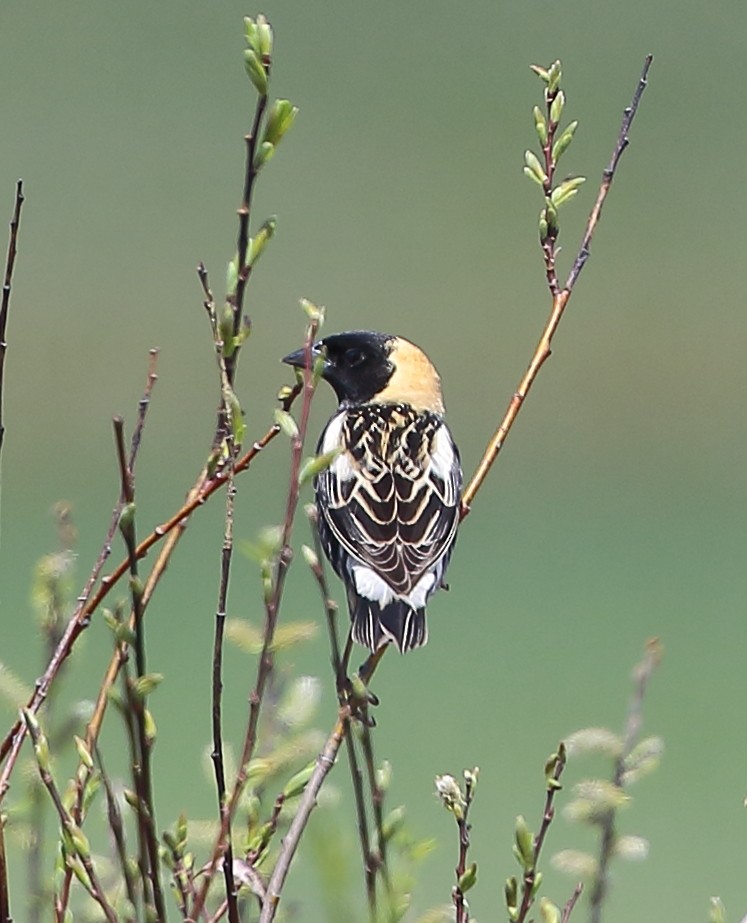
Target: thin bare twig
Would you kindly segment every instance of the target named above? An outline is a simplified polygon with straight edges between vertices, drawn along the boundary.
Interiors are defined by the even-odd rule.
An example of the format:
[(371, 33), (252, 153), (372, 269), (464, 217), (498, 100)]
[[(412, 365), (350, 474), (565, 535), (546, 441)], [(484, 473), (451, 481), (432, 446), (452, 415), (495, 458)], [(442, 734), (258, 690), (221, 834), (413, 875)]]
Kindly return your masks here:
[[(77, 598), (75, 610), (72, 614), (42, 677), (37, 680), (33, 694), (26, 707), (36, 714), (44, 702), (53, 683), (79, 635), (90, 624), (90, 617), (103, 597), (92, 606), (89, 601), (99, 575), (112, 550), (111, 542), (117, 530), (123, 503), (121, 496), (115, 506), (105, 538), (98, 556), (83, 588)], [(19, 719), (12, 727), (0, 746), (0, 763), (9, 754), (9, 758), (0, 775), (0, 803), (8, 790), (10, 777), (19, 754), (26, 732), (25, 724)], [(134, 472), (146, 413), (157, 377), (156, 373), (157, 351), (151, 350), (147, 383), (139, 407), (138, 422), (131, 446), (129, 460), (130, 467)], [(122, 575), (127, 571), (127, 561), (122, 566)], [(108, 588), (115, 584), (113, 580)]]
[(510, 401), (502, 421), (488, 444), (473, 476), (463, 493), (462, 502), (462, 517), (468, 514), (475, 497), (497, 457), (530, 389), (542, 366), (551, 354), (552, 339), (561, 319), (576, 282), (589, 256), (591, 241), (600, 217), (602, 207), (610, 188), (622, 153), (628, 143), (628, 134), (646, 85), (653, 57), (649, 54), (645, 60), (641, 76), (630, 106), (626, 109), (610, 163), (604, 172), (596, 201), (590, 213), (581, 246), (563, 289), (558, 291), (554, 271), (554, 245), (551, 249), (552, 267), (547, 264), (548, 255), (545, 251), (549, 285), (553, 299), (551, 313), (527, 369)]
[[(134, 475), (147, 415), (157, 378), (158, 349), (150, 349), (149, 354), (148, 373), (143, 393), (139, 402), (136, 426), (132, 438), (127, 462), (130, 472)], [(106, 537), (93, 569), (82, 592), (78, 597), (76, 611), (83, 607), (91, 594), (100, 570), (111, 553), (111, 543), (118, 527), (125, 500), (120, 489), (120, 495), (114, 509)], [(82, 823), (83, 798), (92, 770), (81, 761), (76, 774), (77, 784), (76, 801), (72, 809), (72, 816), (76, 823)], [(73, 872), (67, 868), (57, 903), (56, 912), (60, 920), (63, 919), (69, 898)], [(127, 655), (127, 644), (116, 644), (117, 657), (125, 659)], [(96, 736), (89, 736), (85, 747), (92, 754), (96, 748)], [(52, 659), (54, 659), (65, 636), (59, 639)], [(68, 628), (75, 616), (75, 612), (69, 621)], [(64, 661), (64, 657), (60, 664), (60, 669)]]
[(249, 718), (240, 760), (239, 770), (230, 795), (222, 806), (220, 828), (202, 887), (193, 903), (191, 919), (196, 919), (202, 911), (218, 863), (222, 859), (229, 844), (228, 833), (231, 821), (246, 783), (248, 767), (256, 745), (260, 712), (265, 691), (274, 667), (273, 642), (287, 573), (292, 557), (290, 542), (300, 491), (299, 475), (315, 384), (312, 368), (312, 348), (319, 325), (318, 319), (312, 319), (308, 326), (305, 339), (306, 362), (303, 372), (303, 401), (297, 431), (291, 441), (291, 458), (289, 483), (279, 551), (275, 565), (271, 590), (265, 600), (265, 621), (262, 650), (260, 655), (255, 684), (250, 696)]
[(100, 907), (108, 923), (119, 923), (117, 915), (107, 899), (92, 862), (88, 845), (81, 830), (65, 807), (60, 793), (48, 767), (49, 756), (47, 745), (33, 715), (25, 709), (25, 722), (37, 753), (37, 766), (42, 782), (47, 790), (55, 807), (68, 840), (74, 850), (74, 855), (70, 856), (69, 847), (66, 858), (68, 865), (76, 860), (80, 862), (88, 878), (88, 882), (81, 880), (88, 893)]
[(5, 431), (3, 409), (4, 404), (3, 397), (4, 372), (5, 360), (7, 349), (6, 334), (13, 274), (17, 252), (18, 235), (20, 224), (21, 211), (24, 200), (23, 187), (23, 181), (19, 179), (16, 185), (15, 201), (13, 214), (10, 223), (10, 233), (5, 265), (2, 295), (0, 299), (0, 454), (2, 450)]
[[(638, 741), (642, 725), (643, 704), (648, 684), (655, 670), (661, 662), (662, 646), (657, 638), (648, 642), (644, 656), (635, 669), (634, 676), (635, 685), (628, 712), (622, 749), (616, 761), (612, 781), (619, 789), (623, 786), (626, 761)], [(616, 839), (615, 824), (616, 811), (611, 808), (600, 822), (601, 832), (600, 852), (597, 869), (589, 899), (591, 923), (600, 923), (603, 904), (608, 890), (609, 866), (614, 853)]]
[(12, 919), (10, 909), (10, 900), (8, 884), (8, 873), (5, 843), (5, 816), (0, 813), (0, 923), (12, 923)]
[[(345, 734), (345, 725), (349, 720), (352, 713), (352, 703), (346, 703), (340, 710), (338, 719), (318, 759), (314, 770), (301, 798), (297, 811), (283, 840), (279, 854), (266, 888), (266, 896), (259, 918), (259, 923), (272, 923), (278, 908), (283, 887), (301, 837), (316, 804), (319, 792), (326, 778), (334, 764)], [(359, 672), (361, 679), (365, 684), (369, 683), (386, 649), (382, 647), (370, 656)]]
[(452, 896), (456, 911), (456, 923), (469, 923), (469, 909), (461, 883), (467, 870), (467, 864), (468, 852), (471, 844), (470, 839), (471, 826), (469, 822), (469, 812), (474, 794), (474, 787), (476, 779), (476, 772), (470, 773), (465, 772), (465, 780), (464, 801), (462, 809), (459, 815), (455, 815), (459, 836), (459, 845), (458, 862), (455, 871), (457, 883), (453, 889)]
[(561, 919), (561, 923), (568, 923), (572, 913), (583, 891), (583, 883), (579, 882), (576, 885), (573, 893), (564, 907)]
[[(160, 865), (151, 762), (152, 742), (147, 729), (145, 694), (135, 695), (131, 682), (126, 682), (129, 706), (134, 714), (137, 733), (137, 753), (132, 765), (138, 797), (138, 811), (148, 856), (147, 877), (150, 883), (155, 911), (158, 920), (165, 920), (166, 913), (160, 874)], [(135, 489), (133, 473), (128, 464), (124, 436), (124, 424), (121, 417), (116, 417), (113, 422), (120, 475), (122, 496), (125, 503), (120, 521), (120, 529), (127, 551), (129, 562), (130, 584), (135, 636), (135, 658), (137, 678), (142, 680), (146, 674), (146, 656), (143, 617), (143, 585), (139, 575), (135, 521)]]
[[(95, 753), (101, 779), (106, 797), (108, 826), (112, 833), (117, 857), (125, 886), (127, 897), (133, 909), (137, 906), (137, 891), (127, 854), (127, 849), (124, 825), (120, 809), (113, 788), (111, 781), (105, 768), (100, 750), (97, 745)], [(135, 923), (135, 917), (126, 917), (127, 923)]]
[[(198, 275), (204, 292), (204, 305), (209, 317), (217, 355), (220, 375), (222, 399), (216, 431), (216, 451), (222, 451), (226, 447), (228, 482), (226, 490), (224, 535), (220, 558), (220, 576), (215, 622), (212, 673), (212, 728), (213, 746), (211, 756), (215, 774), (219, 814), (224, 810), (226, 787), (222, 730), (223, 648), (227, 603), (234, 543), (234, 514), (236, 490), (234, 467), (237, 451), (234, 435), (236, 429), (231, 425), (232, 408), (229, 401), (232, 391), (225, 357), (226, 345), (223, 341), (216, 314), (214, 298), (210, 286), (206, 268), (201, 262), (198, 267)], [(230, 923), (239, 923), (239, 911), (233, 871), (234, 856), (231, 840), (231, 827), (229, 821), (226, 852), (222, 860), (226, 891), (226, 909)], [(222, 429), (224, 433), (222, 445), (217, 443)]]
[(565, 746), (561, 742), (556, 753), (552, 755), (546, 769), (547, 777), (546, 799), (539, 831), (534, 838), (532, 854), (532, 862), (530, 867), (525, 869), (522, 881), (522, 899), (516, 923), (524, 923), (534, 902), (539, 859), (548, 830), (554, 818), (554, 799), (561, 786), (559, 782), (566, 765), (566, 753)]
[[(58, 646), (43, 675), (38, 680), (26, 707), (35, 714), (45, 700), (62, 664), (70, 654), (79, 636), (89, 626), (91, 616), (128, 569), (128, 560), (123, 561), (111, 574), (104, 577), (96, 593), (91, 597), (96, 578), (111, 550), (107, 543), (103, 549), (85, 589), (78, 598), (78, 602)], [(169, 538), (152, 571), (146, 586), (143, 605), (149, 597), (148, 588), (154, 589), (187, 525), (187, 521), (193, 512), (205, 503), (210, 496), (227, 483), (227, 474), (222, 470), (210, 476), (204, 469), (183, 505), (170, 518), (159, 525), (137, 546), (136, 553), (138, 560), (146, 556), (150, 549), (165, 537)], [(11, 775), (27, 732), (24, 724), (17, 720), (0, 745), (0, 761), (7, 759), (0, 775), (0, 803), (7, 792)], [(106, 707), (106, 692), (112, 685), (119, 669), (116, 654), (110, 663), (89, 728), (87, 740), (97, 735)], [(235, 474), (247, 470), (260, 452), (280, 434), (282, 428), (274, 423), (237, 461), (234, 467)], [(300, 392), (302, 387), (296, 387), (283, 399), (282, 408), (288, 410)]]
[[(357, 822), (362, 854), (365, 886), (370, 916), (373, 916), (376, 906), (376, 874), (379, 863), (372, 852), (363, 786), (363, 778), (349, 719), (345, 724), (345, 741), (355, 802)], [(323, 551), (317, 525), (317, 513), (315, 507), (311, 507), (309, 514), (315, 548), (315, 555), (308, 563), (317, 583), (325, 611), (331, 650), (331, 661), (336, 684), (339, 706), (344, 706), (347, 697), (349, 682), (343, 674), (340, 648), (337, 630), (337, 620), (338, 608), (330, 593), (323, 562)], [(364, 731), (368, 731), (367, 722), (362, 722)]]

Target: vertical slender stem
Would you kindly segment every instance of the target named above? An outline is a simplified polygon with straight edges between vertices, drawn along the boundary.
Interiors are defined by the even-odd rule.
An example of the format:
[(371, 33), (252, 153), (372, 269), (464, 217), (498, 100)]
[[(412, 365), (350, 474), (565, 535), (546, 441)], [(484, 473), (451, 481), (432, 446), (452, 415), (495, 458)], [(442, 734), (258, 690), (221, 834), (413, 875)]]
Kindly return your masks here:
[(0, 453), (2, 449), (5, 429), (3, 410), (3, 391), (5, 359), (7, 350), (6, 334), (13, 274), (17, 252), (18, 230), (19, 232), (21, 211), (24, 200), (23, 187), (23, 181), (19, 179), (16, 185), (16, 190), (14, 210), (10, 223), (10, 233), (4, 273), (2, 293), (0, 297)]
[(10, 899), (8, 883), (8, 873), (4, 830), (5, 832), (5, 816), (0, 813), (0, 923), (12, 923), (12, 919), (10, 909)]
[[(138, 740), (139, 767), (136, 762), (136, 778), (140, 779), (139, 811), (144, 821), (148, 859), (148, 872), (157, 920), (165, 920), (166, 914), (160, 876), (160, 865), (151, 762), (152, 741), (149, 737), (146, 725), (145, 702), (138, 696), (133, 694), (131, 683), (127, 682), (127, 687), (130, 692), (130, 705), (134, 710)], [(123, 500), (125, 504), (120, 522), (120, 529), (126, 546), (129, 563), (131, 596), (135, 633), (135, 656), (137, 677), (142, 679), (146, 674), (146, 655), (143, 618), (144, 609), (143, 604), (144, 587), (139, 577), (135, 523), (134, 493), (134, 477), (127, 460), (124, 437), (124, 425), (122, 419), (118, 417), (113, 421)]]

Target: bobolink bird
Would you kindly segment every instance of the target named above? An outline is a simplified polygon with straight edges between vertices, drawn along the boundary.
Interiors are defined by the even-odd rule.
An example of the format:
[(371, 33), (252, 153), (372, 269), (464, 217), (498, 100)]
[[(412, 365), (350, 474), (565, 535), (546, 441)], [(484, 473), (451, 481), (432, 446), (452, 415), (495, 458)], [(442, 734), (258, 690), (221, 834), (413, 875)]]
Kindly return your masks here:
[[(345, 585), (354, 639), (374, 652), (392, 641), (402, 653), (427, 643), (426, 601), (440, 587), (453, 547), (459, 522), (462, 475), (458, 451), (445, 423), (440, 377), (427, 356), (414, 344), (400, 337), (366, 331), (355, 331), (328, 336), (313, 346), (313, 356), (324, 356), (322, 376), (335, 390), (340, 405), (319, 436), (318, 453), (339, 452), (327, 469), (314, 479), (320, 539), (328, 560)], [(284, 358), (284, 363), (303, 368), (305, 359), (303, 348)]]

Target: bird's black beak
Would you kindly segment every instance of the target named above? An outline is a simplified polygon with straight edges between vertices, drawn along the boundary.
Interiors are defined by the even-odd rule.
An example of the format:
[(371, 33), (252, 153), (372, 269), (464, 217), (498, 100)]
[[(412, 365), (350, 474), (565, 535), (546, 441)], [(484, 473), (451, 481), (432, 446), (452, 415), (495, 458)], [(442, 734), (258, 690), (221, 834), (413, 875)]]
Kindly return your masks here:
[[(302, 369), (306, 367), (306, 347), (301, 348), (284, 357), (281, 361), (288, 365)], [(323, 345), (319, 342), (312, 345), (311, 352), (311, 359), (312, 365), (319, 356), (323, 354)]]

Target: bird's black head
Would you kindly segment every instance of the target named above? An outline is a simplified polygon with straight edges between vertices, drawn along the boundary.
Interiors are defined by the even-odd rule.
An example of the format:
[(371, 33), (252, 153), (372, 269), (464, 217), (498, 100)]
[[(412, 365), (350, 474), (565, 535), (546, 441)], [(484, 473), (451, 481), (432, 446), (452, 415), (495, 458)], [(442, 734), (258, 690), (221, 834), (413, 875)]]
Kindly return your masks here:
[[(332, 386), (341, 404), (357, 405), (371, 400), (384, 389), (392, 376), (395, 368), (389, 357), (392, 345), (396, 338), (390, 335), (367, 331), (353, 331), (327, 336), (312, 347), (313, 358), (323, 354), (325, 358), (322, 375)], [(296, 367), (305, 367), (305, 350), (301, 349), (283, 358), (283, 362)]]

